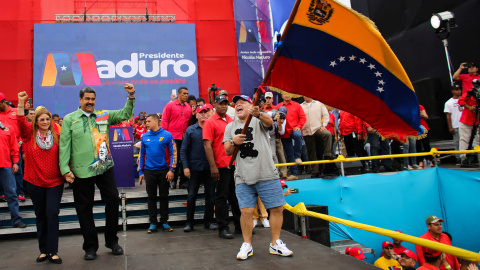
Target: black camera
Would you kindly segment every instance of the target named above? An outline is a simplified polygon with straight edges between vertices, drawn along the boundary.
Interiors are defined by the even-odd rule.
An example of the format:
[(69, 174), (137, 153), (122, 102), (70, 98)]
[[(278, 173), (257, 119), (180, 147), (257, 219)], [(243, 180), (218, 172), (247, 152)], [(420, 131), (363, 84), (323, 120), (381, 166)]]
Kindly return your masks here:
[(468, 91), (467, 93), (467, 97), (473, 97), (475, 100), (479, 101), (480, 99), (480, 80), (478, 79), (474, 79), (472, 82), (472, 90)]
[(284, 112), (275, 110), (271, 110), (270, 113), (270, 114), (273, 120), (274, 118), (275, 120), (276, 115), (278, 114), (280, 119), (285, 120), (286, 118), (286, 114)]
[(216, 87), (214, 83), (210, 84), (212, 85), (210, 88), (211, 91), (215, 92), (221, 90), (221, 88), (220, 87)]

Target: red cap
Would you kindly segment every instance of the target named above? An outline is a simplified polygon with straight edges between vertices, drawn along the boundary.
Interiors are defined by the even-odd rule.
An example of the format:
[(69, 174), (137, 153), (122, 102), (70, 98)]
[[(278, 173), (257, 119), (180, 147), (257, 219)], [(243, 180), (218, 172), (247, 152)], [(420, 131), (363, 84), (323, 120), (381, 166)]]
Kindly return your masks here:
[(363, 250), (358, 247), (354, 247), (356, 246), (352, 247), (351, 247), (348, 253), (348, 255), (349, 255), (356, 258), (357, 259), (361, 260), (366, 259), (366, 258), (363, 253)]
[(197, 106), (195, 112), (196, 113), (198, 113), (202, 111), (203, 110), (204, 110), (208, 111), (208, 107), (205, 105), (199, 105), (201, 106)]
[(280, 181), (282, 189), (284, 188), (288, 188), (288, 187), (283, 180)]
[(0, 101), (4, 100), (5, 99), (5, 95), (2, 93), (0, 93)]
[(423, 247), (422, 248), (424, 256), (425, 257), (436, 257), (438, 256), (443, 252), (435, 250)]
[(345, 254), (349, 255), (349, 251), (351, 250), (351, 247), (347, 247), (345, 251)]
[(384, 241), (382, 245), (382, 248), (385, 248), (390, 245), (393, 247), (393, 246), (392, 242), (388, 241)]
[(208, 108), (206, 109), (213, 109), (213, 106), (211, 104), (207, 103), (205, 106)]
[(417, 255), (412, 251), (407, 249), (405, 250), (399, 255), (404, 254), (406, 254), (404, 255), (415, 260), (416, 262), (417, 260)]
[(134, 120), (138, 120), (139, 116), (135, 116), (134, 119)]

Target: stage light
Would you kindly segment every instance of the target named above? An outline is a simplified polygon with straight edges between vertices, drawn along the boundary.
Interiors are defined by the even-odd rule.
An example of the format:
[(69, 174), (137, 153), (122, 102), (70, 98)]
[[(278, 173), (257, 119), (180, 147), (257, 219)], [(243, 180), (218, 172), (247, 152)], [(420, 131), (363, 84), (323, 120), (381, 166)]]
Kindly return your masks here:
[(450, 34), (450, 30), (457, 27), (455, 23), (454, 14), (448, 11), (444, 11), (439, 13), (433, 14), (430, 21), (431, 25), (435, 30), (435, 32), (439, 38), (442, 42), (444, 46), (449, 73), (451, 85), (453, 85), (452, 66), (448, 50), (448, 38)]
[(437, 33), (446, 32), (450, 32), (450, 29), (457, 27), (453, 13), (448, 11), (444, 11), (446, 12), (437, 13), (432, 15), (430, 22), (432, 26), (436, 31)]

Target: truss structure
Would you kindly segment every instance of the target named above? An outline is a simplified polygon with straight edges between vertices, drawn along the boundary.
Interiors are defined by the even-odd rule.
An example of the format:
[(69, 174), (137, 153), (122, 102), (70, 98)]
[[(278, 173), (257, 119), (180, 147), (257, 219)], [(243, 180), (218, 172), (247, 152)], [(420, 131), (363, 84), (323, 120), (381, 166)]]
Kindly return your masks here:
[(81, 23), (85, 22), (90, 23), (149, 23), (147, 22), (156, 23), (166, 23), (175, 22), (175, 14), (148, 14), (148, 18), (146, 14), (87, 14), (86, 16), (83, 14), (56, 14), (55, 19), (56, 23)]

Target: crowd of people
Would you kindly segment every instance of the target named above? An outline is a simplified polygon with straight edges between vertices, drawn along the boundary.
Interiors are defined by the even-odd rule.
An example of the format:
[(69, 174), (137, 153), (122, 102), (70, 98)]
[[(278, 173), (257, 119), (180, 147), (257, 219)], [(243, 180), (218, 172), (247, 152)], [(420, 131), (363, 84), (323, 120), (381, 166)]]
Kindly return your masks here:
[[(68, 182), (74, 196), (76, 209), (84, 241), (85, 260), (94, 260), (99, 246), (92, 210), (95, 184), (99, 189), (106, 208), (105, 245), (115, 254), (123, 254), (123, 249), (118, 244), (117, 230), (118, 218), (118, 191), (115, 184), (113, 169), (114, 161), (109, 150), (108, 127), (113, 126), (132, 126), (135, 150), (138, 155), (139, 184), (146, 183), (150, 224), (147, 233), (153, 233), (159, 230), (174, 231), (168, 223), (168, 197), (170, 189), (183, 188), (188, 190), (185, 232), (194, 230), (194, 213), (199, 187), (203, 184), (205, 191), (205, 208), (204, 229), (218, 230), (220, 238), (234, 239), (229, 226), (229, 210), (232, 210), (235, 233), (242, 234), (244, 241), (237, 258), (243, 260), (253, 255), (251, 236), (256, 225), (261, 224), (272, 229), (270, 253), (285, 256), (293, 254), (280, 239), (284, 198), (291, 190), (283, 194), (279, 179), (296, 180), (302, 171), (316, 178), (332, 172), (332, 167), (320, 165), (304, 166), (303, 161), (334, 159), (339, 153), (347, 157), (385, 155), (398, 152), (411, 153), (430, 150), (429, 135), (427, 131), (421, 139), (410, 139), (404, 144), (383, 138), (368, 123), (345, 111), (339, 111), (309, 97), (304, 97), (301, 103), (294, 101), (290, 94), (282, 94), (282, 101), (275, 106), (273, 92), (266, 92), (260, 99), (259, 106), (253, 106), (251, 98), (240, 94), (230, 99), (227, 90), (221, 90), (214, 96), (209, 88), (209, 101), (190, 95), (186, 87), (180, 87), (160, 114), (142, 112), (136, 117), (132, 117), (135, 104), (135, 90), (132, 84), (126, 84), (127, 102), (122, 110), (95, 110), (96, 91), (90, 87), (81, 88), (79, 98), (80, 108), (62, 118), (43, 107), (31, 108), (32, 102), (24, 91), (18, 94), (18, 105), (15, 109), (0, 92), (0, 142), (2, 146), (0, 164), (0, 198), (7, 202), (11, 215), (12, 227), (26, 228), (19, 213), (19, 201), (25, 201), (25, 187), (34, 205), (40, 253), (37, 262), (48, 260), (61, 264), (58, 254), (58, 217), (64, 182)], [(467, 150), (472, 143), (470, 139), (473, 127), (478, 123), (475, 98), (470, 95), (473, 79), (480, 78), (475, 63), (463, 63), (453, 77), (463, 84), (452, 87), (452, 97), (445, 105), (449, 130), (460, 150)], [(393, 159), (374, 160), (362, 163), (363, 170), (375, 172), (396, 170)], [(413, 157), (403, 159), (403, 168), (408, 170), (434, 166), (431, 157), (419, 162)], [(421, 125), (428, 131), (428, 115), (420, 104)], [(240, 148), (233, 167), (228, 165), (235, 148)], [(249, 115), (253, 116), (245, 135), (241, 132)], [(465, 155), (459, 155), (457, 161), (465, 165), (471, 163)], [(296, 163), (296, 166), (275, 168), (275, 163)], [(157, 218), (157, 193), (160, 200), (160, 219)], [(467, 67), (469, 74), (459, 74)], [(479, 136), (473, 142), (478, 145)]]
[[(422, 246), (416, 245), (416, 252), (405, 248), (402, 244), (403, 240), (392, 238), (392, 241), (384, 241), (382, 244), (382, 252), (380, 256), (374, 263), (376, 267), (386, 270), (406, 270), (415, 269), (416, 264), (420, 270), (479, 270), (475, 262), (457, 258), (455, 256)], [(427, 232), (419, 237), (423, 239), (427, 239), (439, 243), (452, 246), (452, 236), (448, 233), (443, 231), (442, 223), (445, 220), (433, 215), (426, 218)], [(354, 246), (346, 248), (345, 253), (346, 254), (360, 260), (366, 259), (362, 249), (358, 247)], [(396, 232), (401, 233), (398, 229)]]

